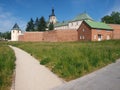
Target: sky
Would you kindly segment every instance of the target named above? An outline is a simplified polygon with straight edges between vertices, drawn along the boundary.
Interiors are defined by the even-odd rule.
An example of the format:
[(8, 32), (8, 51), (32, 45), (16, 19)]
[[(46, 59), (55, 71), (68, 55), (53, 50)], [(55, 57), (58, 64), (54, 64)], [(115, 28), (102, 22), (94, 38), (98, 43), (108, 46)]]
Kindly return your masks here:
[(39, 17), (44, 16), (46, 21), (47, 21), (51, 12), (52, 7), (54, 7), (55, 11), (55, 15), (56, 15), (58, 21), (61, 22), (66, 20), (70, 20), (72, 19), (79, 14), (86, 12), (89, 16), (90, 16), (96, 21), (100, 21), (102, 17), (106, 15), (110, 15), (112, 11), (116, 11), (120, 12), (120, 0), (0, 0), (0, 32), (3, 32), (10, 31), (15, 23), (17, 23), (22, 30), (24, 31), (26, 27), (27, 23), (30, 19), (31, 18), (36, 19), (36, 17), (41, 18)]

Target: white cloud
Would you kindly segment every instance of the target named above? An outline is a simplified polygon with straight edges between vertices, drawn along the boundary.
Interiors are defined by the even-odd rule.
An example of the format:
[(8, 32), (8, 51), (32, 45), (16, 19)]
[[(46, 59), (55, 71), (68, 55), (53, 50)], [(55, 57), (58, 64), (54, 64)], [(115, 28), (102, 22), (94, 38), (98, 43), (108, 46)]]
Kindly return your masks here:
[(19, 27), (23, 30), (25, 29), (26, 23), (23, 19), (22, 21), (22, 18), (14, 16), (12, 13), (4, 11), (4, 10), (1, 6), (0, 8), (0, 32), (10, 31), (14, 24), (17, 23), (18, 23)]

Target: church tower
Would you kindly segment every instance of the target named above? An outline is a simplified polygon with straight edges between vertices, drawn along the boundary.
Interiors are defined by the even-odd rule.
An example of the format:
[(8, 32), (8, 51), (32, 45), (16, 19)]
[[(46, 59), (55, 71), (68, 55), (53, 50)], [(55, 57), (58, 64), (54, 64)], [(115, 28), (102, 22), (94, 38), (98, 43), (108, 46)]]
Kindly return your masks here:
[(11, 30), (11, 41), (18, 41), (19, 34), (20, 36), (22, 34), (22, 32), (18, 25), (17, 24), (16, 22), (15, 24)]
[(52, 8), (52, 13), (53, 14), (49, 15), (49, 23), (51, 23), (55, 24), (57, 21), (57, 19), (54, 12), (54, 8)]

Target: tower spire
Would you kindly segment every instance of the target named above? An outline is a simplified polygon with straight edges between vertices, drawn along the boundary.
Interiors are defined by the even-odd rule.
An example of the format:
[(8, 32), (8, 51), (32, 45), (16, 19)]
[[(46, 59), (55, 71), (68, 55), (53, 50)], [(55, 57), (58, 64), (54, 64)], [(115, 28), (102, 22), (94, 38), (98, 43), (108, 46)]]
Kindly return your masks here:
[(52, 12), (51, 16), (55, 16), (54, 9), (52, 6)]
[(55, 24), (57, 21), (54, 11), (54, 8), (52, 6), (52, 12), (50, 16), (49, 14), (49, 23), (51, 23)]

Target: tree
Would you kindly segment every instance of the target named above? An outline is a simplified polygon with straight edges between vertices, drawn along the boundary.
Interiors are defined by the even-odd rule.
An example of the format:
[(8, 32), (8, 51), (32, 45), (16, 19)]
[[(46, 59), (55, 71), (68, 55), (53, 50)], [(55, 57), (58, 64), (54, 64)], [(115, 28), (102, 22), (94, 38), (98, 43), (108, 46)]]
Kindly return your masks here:
[(2, 32), (0, 32), (0, 37), (2, 37)]
[(8, 31), (0, 34), (2, 35), (0, 37), (6, 39), (11, 39), (11, 32)]
[(39, 31), (38, 28), (39, 21), (38, 16), (35, 21), (34, 27), (35, 31)]
[(26, 31), (34, 31), (34, 22), (32, 18), (31, 18), (27, 25)]
[(52, 23), (50, 23), (48, 28), (50, 29), (48, 30), (54, 30), (54, 24)]
[(45, 31), (46, 29), (46, 22), (43, 16), (39, 19), (38, 28), (38, 30), (41, 31)]
[(104, 16), (101, 20), (102, 22), (114, 24), (120, 24), (120, 13), (118, 12), (112, 12), (110, 16), (108, 15)]

